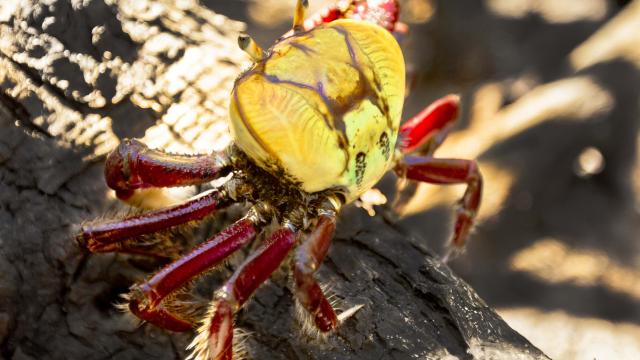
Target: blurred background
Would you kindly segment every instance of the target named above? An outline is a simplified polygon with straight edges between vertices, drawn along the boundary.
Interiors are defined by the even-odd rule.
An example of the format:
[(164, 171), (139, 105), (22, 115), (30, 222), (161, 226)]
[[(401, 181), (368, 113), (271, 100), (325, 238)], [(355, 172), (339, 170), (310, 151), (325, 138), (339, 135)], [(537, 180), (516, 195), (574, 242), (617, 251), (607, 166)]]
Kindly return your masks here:
[[(461, 93), (463, 112), (457, 127), (437, 153), (438, 157), (478, 159), (485, 179), (485, 192), (479, 222), (465, 253), (450, 264), (512, 326), (554, 359), (632, 359), (640, 354), (640, 172), (638, 157), (640, 114), (640, 1), (584, 0), (456, 0), (403, 0), (401, 19), (411, 27), (403, 42), (411, 87), (405, 109), (405, 117), (412, 116), (434, 100), (449, 93)], [(437, 187), (422, 184), (404, 211), (400, 222), (418, 245), (442, 250), (451, 232), (452, 206), (464, 190), (464, 186)], [(272, 0), (206, 0), (202, 3), (216, 12), (247, 23), (247, 30), (264, 48), (289, 29), (294, 1)], [(330, 0), (311, 0), (311, 12), (334, 2)]]

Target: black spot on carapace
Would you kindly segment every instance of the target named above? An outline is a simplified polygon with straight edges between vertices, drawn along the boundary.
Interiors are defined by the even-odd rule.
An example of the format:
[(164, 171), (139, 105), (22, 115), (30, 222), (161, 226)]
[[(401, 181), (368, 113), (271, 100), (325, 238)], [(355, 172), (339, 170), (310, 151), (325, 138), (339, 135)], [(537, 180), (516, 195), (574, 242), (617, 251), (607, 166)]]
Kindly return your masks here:
[(378, 146), (379, 146), (386, 160), (387, 159), (388, 159), (390, 155), (390, 145), (388, 136), (386, 132), (383, 132), (380, 137), (378, 142)]
[(362, 183), (364, 175), (366, 168), (366, 155), (364, 152), (360, 152), (356, 155), (355, 172), (356, 180), (356, 184), (359, 185)]

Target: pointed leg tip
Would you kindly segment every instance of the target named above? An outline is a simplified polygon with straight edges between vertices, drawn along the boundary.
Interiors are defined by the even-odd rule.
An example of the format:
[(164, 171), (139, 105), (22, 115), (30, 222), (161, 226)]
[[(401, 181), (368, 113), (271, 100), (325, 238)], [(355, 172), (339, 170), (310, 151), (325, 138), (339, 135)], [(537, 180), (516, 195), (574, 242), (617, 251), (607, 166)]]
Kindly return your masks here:
[(444, 97), (448, 100), (454, 103), (459, 104), (461, 100), (461, 95), (459, 94), (451, 94)]
[(447, 251), (441, 258), (440, 260), (443, 264), (447, 264), (451, 259), (451, 251)]
[(338, 322), (342, 323), (352, 316), (363, 307), (364, 307), (364, 304), (360, 304), (352, 307), (343, 312), (337, 316)]
[(464, 247), (460, 247), (452, 245), (450, 245), (447, 249), (445, 253), (440, 259), (440, 261), (444, 264), (448, 264), (459, 256), (464, 253)]

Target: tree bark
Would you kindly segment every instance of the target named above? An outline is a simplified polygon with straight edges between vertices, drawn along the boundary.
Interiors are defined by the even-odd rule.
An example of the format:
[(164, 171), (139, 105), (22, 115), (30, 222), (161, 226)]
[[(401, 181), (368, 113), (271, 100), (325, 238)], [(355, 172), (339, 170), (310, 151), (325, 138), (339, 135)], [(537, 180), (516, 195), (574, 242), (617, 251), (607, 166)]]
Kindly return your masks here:
[[(110, 214), (118, 206), (104, 183), (102, 171), (104, 157), (124, 137), (142, 137), (150, 146), (180, 152), (205, 152), (224, 148), (230, 141), (226, 126), (228, 94), (245, 58), (236, 47), (236, 35), (244, 26), (205, 9), (197, 1), (103, 0), (38, 2), (10, 0), (0, 4), (0, 335), (2, 357), (9, 359), (181, 359), (193, 334), (174, 334), (140, 324), (113, 308), (120, 295), (160, 265), (146, 258), (112, 254), (91, 255), (82, 253), (72, 239), (81, 222)], [(237, 327), (250, 331), (247, 346), (250, 357), (257, 359), (434, 359), (447, 358), (472, 359), (535, 359), (547, 357), (506, 324), (474, 291), (402, 230), (378, 216), (370, 217), (352, 206), (342, 213), (336, 238), (319, 275), (341, 299), (342, 307), (366, 305), (333, 334), (320, 342), (303, 335), (293, 313), (294, 304), (283, 275), (268, 281), (238, 316)], [(232, 270), (227, 266), (197, 290), (206, 295)], [(214, 231), (225, 221), (218, 221), (201, 232)], [(221, 217), (232, 219), (234, 210)]]

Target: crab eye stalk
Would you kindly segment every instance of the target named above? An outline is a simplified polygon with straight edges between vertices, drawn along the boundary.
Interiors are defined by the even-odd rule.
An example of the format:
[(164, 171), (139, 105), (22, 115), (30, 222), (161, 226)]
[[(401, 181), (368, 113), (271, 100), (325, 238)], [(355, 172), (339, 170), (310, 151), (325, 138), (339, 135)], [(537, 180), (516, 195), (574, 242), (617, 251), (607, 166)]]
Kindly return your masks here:
[(261, 47), (257, 44), (253, 38), (246, 34), (243, 33), (238, 36), (238, 44), (241, 50), (245, 51), (255, 62), (260, 61), (263, 57), (263, 51)]
[(298, 0), (296, 6), (293, 23), (293, 32), (299, 32), (304, 30), (305, 13), (309, 5), (308, 0)]

